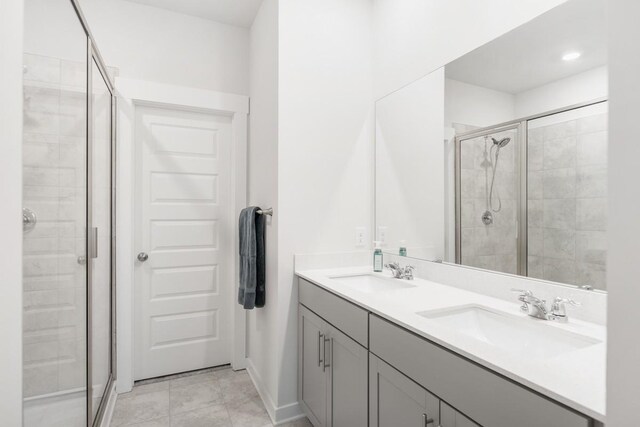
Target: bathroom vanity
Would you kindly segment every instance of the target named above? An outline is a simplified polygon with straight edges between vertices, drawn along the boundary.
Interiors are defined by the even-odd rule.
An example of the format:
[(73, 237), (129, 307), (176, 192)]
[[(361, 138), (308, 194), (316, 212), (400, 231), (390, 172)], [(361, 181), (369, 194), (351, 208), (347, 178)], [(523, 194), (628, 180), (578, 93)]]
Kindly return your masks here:
[(422, 279), (408, 280), (394, 279), (385, 274), (376, 274), (360, 269), (298, 271), (299, 307), (298, 397), (303, 410), (315, 426), (377, 426), (465, 427), (469, 426), (518, 427), (548, 426), (569, 427), (603, 426), (604, 403), (605, 336), (604, 327), (572, 319), (565, 324), (534, 319), (521, 312), (515, 294), (513, 303)]

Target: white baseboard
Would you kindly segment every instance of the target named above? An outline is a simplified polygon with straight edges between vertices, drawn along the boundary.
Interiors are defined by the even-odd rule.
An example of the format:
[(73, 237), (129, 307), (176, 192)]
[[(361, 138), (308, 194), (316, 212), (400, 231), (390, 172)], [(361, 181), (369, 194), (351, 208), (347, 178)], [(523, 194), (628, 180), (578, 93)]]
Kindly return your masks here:
[(305, 415), (302, 411), (298, 402), (293, 403), (276, 408), (277, 421), (273, 421), (274, 425), (279, 425), (294, 421), (305, 417)]
[(231, 361), (231, 366), (234, 371), (245, 369), (247, 369), (248, 358), (242, 357)]
[(115, 383), (113, 388), (112, 386), (111, 392), (108, 398), (107, 404), (101, 423), (100, 427), (108, 427), (110, 426), (114, 411), (118, 395), (116, 391)]
[(257, 391), (263, 402), (268, 414), (274, 425), (278, 425), (299, 419), (305, 416), (298, 402), (297, 401), (280, 407), (276, 406), (270, 394), (266, 388), (259, 374), (249, 359), (247, 359), (247, 365), (246, 369)]

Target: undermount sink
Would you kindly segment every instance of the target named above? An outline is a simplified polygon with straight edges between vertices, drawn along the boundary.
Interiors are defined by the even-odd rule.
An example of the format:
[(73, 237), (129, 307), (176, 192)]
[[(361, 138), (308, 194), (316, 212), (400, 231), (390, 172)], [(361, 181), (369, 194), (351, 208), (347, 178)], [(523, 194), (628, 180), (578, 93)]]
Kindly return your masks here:
[(361, 274), (359, 275), (334, 276), (330, 278), (339, 281), (350, 288), (365, 293), (383, 292), (416, 287), (407, 280), (380, 277), (372, 274)]
[(602, 342), (593, 338), (563, 330), (544, 324), (539, 320), (518, 317), (476, 305), (468, 305), (450, 308), (420, 312), (416, 314), (447, 327), (508, 352), (529, 358), (549, 358), (565, 353), (585, 348)]

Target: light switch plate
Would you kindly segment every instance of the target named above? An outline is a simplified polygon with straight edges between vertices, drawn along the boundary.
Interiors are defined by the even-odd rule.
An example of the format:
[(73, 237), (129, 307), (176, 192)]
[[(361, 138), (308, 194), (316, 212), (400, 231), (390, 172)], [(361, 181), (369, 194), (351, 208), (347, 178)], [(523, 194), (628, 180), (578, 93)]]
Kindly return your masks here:
[(364, 247), (365, 245), (366, 230), (365, 227), (356, 227), (355, 232), (355, 246), (358, 247)]
[(387, 233), (388, 227), (384, 226), (378, 226), (377, 240), (380, 241), (381, 245), (385, 245), (387, 241)]

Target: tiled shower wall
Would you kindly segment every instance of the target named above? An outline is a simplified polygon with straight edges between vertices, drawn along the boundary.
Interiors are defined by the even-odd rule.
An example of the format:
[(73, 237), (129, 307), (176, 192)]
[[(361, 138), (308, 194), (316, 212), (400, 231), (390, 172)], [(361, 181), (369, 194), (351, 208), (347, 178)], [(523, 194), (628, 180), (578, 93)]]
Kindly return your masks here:
[[(493, 224), (487, 226), (482, 221), (482, 215), (487, 210), (491, 210), (488, 204), (488, 200), (492, 176), (494, 159), (489, 152), (493, 143), (490, 137), (486, 141), (484, 136), (461, 141), (461, 237), (462, 241), (461, 252), (463, 264), (496, 271), (515, 274), (517, 270), (517, 263), (516, 228), (518, 199), (517, 145), (516, 130), (509, 130), (489, 135), (499, 140), (506, 137), (511, 138), (511, 142), (500, 150), (499, 158), (494, 187), (494, 208), (498, 209), (498, 196), (503, 206), (499, 212), (492, 212)], [(460, 128), (455, 131), (460, 134)]]
[(588, 285), (605, 290), (607, 182), (607, 113), (599, 113), (549, 125), (537, 127), (535, 121), (530, 122), (528, 157), (528, 276), (571, 284)]
[(81, 260), (85, 253), (86, 177), (85, 168), (86, 156), (86, 64), (36, 55), (24, 54), (24, 85), (23, 196), (24, 205), (36, 213), (38, 220), (35, 229), (24, 235), (24, 398), (85, 387), (86, 375), (85, 313), (86, 301), (86, 267)]

